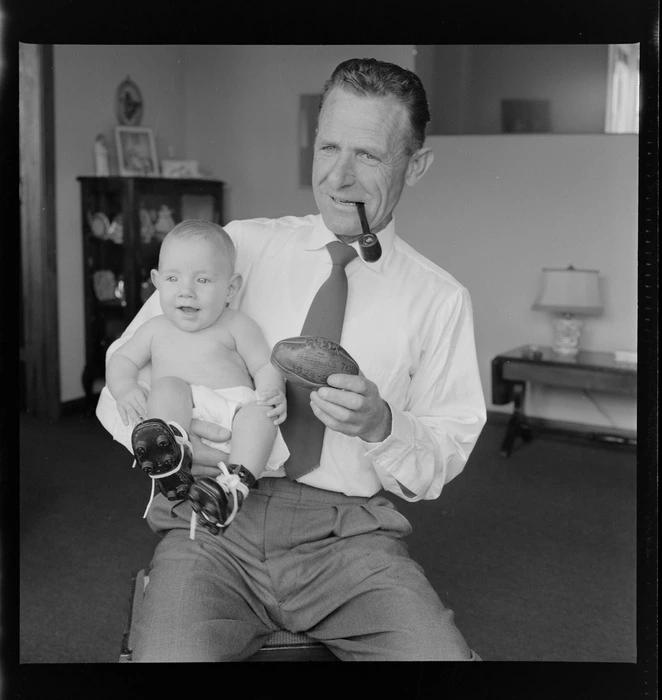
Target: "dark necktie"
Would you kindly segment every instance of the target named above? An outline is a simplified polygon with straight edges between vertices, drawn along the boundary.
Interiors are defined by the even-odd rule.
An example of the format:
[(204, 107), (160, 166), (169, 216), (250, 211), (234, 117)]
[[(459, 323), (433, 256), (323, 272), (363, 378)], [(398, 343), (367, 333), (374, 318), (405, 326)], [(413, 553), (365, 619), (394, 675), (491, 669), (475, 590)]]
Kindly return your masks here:
[[(290, 457), (285, 465), (285, 470), (289, 479), (294, 480), (313, 470), (319, 466), (325, 429), (325, 425), (315, 417), (310, 406), (310, 390), (288, 382), (286, 388), (288, 406), (287, 410), (288, 414), (286, 421), (281, 425), (281, 431), (290, 452)], [(345, 267), (357, 254), (355, 249), (339, 240), (326, 245), (332, 261), (332, 268), (329, 276), (319, 289), (312, 302), (301, 331), (301, 336), (320, 336), (336, 342), (340, 342), (346, 304), (348, 286)]]

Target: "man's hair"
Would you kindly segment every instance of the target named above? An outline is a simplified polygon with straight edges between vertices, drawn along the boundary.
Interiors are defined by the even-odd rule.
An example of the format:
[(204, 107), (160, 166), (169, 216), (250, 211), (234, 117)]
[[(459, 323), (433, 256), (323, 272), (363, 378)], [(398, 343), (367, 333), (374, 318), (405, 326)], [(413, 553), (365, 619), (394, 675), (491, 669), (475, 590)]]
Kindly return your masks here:
[(236, 256), (236, 252), (235, 247), (228, 233), (219, 225), (209, 221), (198, 219), (186, 219), (181, 222), (171, 229), (164, 239), (161, 246), (161, 252), (165, 249), (167, 243), (174, 240), (188, 240), (197, 238), (205, 240), (216, 246), (223, 254), (230, 268), (230, 272), (234, 271)]
[(392, 95), (397, 98), (406, 109), (409, 117), (409, 131), (405, 139), (406, 146), (411, 154), (423, 146), (425, 139), (425, 129), (431, 118), (427, 96), (421, 81), (415, 73), (392, 63), (380, 61), (372, 58), (352, 58), (339, 64), (324, 85), (319, 107), (320, 112), (329, 92), (336, 87), (350, 90), (359, 95), (381, 97)]

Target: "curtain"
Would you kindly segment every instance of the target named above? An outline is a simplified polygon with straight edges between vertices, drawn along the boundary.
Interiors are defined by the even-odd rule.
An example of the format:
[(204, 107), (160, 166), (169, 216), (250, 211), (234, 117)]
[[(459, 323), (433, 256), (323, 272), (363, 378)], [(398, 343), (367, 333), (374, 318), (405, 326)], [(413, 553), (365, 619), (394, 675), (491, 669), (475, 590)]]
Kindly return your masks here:
[(606, 120), (605, 129), (606, 133), (639, 133), (639, 111), (640, 107), (639, 92), (639, 44), (614, 44), (609, 46), (608, 80), (607, 91)]

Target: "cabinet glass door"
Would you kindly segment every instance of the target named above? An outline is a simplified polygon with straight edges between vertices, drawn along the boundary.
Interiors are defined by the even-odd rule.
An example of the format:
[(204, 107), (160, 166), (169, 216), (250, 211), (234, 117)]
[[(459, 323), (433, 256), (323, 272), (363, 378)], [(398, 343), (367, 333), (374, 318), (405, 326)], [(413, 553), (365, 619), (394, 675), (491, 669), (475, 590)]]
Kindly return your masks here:
[(112, 186), (86, 187), (83, 193), (83, 226), (85, 263), (87, 359), (83, 382), (87, 394), (92, 390), (91, 382), (101, 373), (105, 363), (105, 354), (109, 345), (120, 336), (127, 324), (126, 251), (127, 244), (125, 226), (122, 210), (123, 205), (121, 188)]
[(214, 185), (219, 194), (210, 192), (210, 183), (182, 180), (158, 181), (142, 179), (138, 182), (136, 189), (137, 242), (136, 251), (137, 309), (151, 296), (155, 289), (151, 281), (151, 270), (158, 268), (158, 257), (161, 243), (168, 232), (184, 219), (204, 219), (220, 223), (220, 189)]
[(106, 352), (111, 343), (118, 338), (154, 290), (151, 280), (151, 270), (157, 268), (160, 246), (167, 233), (183, 219), (198, 218), (222, 224), (222, 201), (223, 183), (219, 181), (138, 177), (81, 177), (85, 296), (86, 365), (82, 375), (86, 396), (92, 397), (96, 380), (104, 377)]

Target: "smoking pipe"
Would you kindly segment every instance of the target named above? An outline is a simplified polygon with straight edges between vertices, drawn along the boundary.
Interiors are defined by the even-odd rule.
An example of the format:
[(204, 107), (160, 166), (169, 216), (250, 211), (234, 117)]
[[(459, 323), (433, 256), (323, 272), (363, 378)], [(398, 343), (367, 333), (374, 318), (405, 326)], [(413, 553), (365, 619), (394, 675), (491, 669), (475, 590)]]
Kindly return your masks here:
[(365, 212), (365, 206), (363, 202), (358, 202), (357, 206), (363, 233), (359, 239), (359, 247), (361, 255), (364, 261), (369, 262), (376, 262), (381, 257), (382, 251), (380, 243), (376, 235), (371, 232), (367, 220)]

